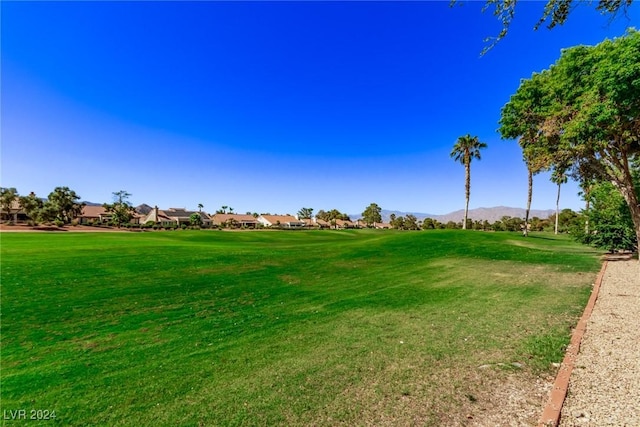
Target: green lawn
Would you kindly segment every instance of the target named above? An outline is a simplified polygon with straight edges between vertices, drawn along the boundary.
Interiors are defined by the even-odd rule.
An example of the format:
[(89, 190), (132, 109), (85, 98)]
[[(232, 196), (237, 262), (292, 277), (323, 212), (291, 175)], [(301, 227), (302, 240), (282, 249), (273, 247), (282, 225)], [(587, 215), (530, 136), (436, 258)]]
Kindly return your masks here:
[[(42, 425), (359, 425), (435, 425), (464, 418), (463, 405), (482, 405), (487, 376), (499, 376), (508, 371), (524, 375), (549, 375), (551, 362), (560, 362), (571, 329), (584, 307), (599, 266), (597, 253), (562, 236), (535, 234), (526, 240), (517, 234), (439, 230), (420, 232), (362, 231), (224, 232), (206, 230), (138, 233), (2, 233), (1, 238), (2, 332), (2, 410), (54, 410), (57, 418)], [(513, 361), (524, 364), (521, 369), (510, 366)]]

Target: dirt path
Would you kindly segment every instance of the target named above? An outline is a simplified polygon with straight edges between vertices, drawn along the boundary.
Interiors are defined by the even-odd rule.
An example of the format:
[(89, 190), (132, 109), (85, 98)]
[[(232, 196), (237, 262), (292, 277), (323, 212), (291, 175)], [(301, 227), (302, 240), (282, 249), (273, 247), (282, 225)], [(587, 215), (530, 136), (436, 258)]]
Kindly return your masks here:
[(610, 260), (607, 265), (598, 297), (590, 318), (587, 323), (587, 329), (582, 341), (569, 382), (569, 389), (561, 413), (560, 426), (566, 427), (581, 426), (640, 426), (640, 263), (636, 260)]

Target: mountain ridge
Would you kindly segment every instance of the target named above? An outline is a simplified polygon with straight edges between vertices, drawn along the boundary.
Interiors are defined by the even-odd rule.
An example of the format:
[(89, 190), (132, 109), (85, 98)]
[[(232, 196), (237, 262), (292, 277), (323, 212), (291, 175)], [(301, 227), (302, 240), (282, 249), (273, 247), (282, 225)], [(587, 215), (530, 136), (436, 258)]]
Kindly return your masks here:
[[(524, 218), (526, 213), (526, 209), (503, 206), (498, 206), (494, 207), (483, 207), (470, 209), (468, 213), (468, 218), (474, 220), (494, 222), (505, 216)], [(461, 222), (464, 217), (464, 210), (463, 209), (440, 215), (416, 212), (407, 212), (392, 210), (382, 210), (381, 215), (384, 222), (389, 222), (392, 213), (397, 217), (402, 216), (413, 215), (419, 220), (423, 220), (429, 218), (445, 223), (450, 221), (457, 222)], [(536, 217), (544, 219), (556, 213), (554, 209), (548, 209), (544, 210), (536, 209), (531, 209), (529, 216), (531, 218)], [(362, 218), (362, 214), (354, 214), (349, 216), (354, 220)]]

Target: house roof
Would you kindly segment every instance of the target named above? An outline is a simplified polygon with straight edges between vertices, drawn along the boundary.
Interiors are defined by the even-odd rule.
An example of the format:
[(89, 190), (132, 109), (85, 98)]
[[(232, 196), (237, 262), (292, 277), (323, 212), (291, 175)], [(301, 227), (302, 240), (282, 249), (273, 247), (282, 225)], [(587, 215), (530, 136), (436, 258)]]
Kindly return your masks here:
[[(107, 216), (112, 214), (106, 210), (103, 206), (84, 206), (82, 211), (79, 217), (90, 218), (98, 218), (103, 215)], [(145, 216), (137, 213), (132, 213), (132, 218), (141, 218)]]
[(210, 218), (205, 212), (199, 211), (188, 211), (183, 208), (170, 208), (161, 212), (168, 217), (173, 218), (184, 220), (189, 220), (190, 216), (194, 214), (199, 214), (203, 220), (209, 220)]
[(101, 215), (105, 215), (109, 214), (103, 206), (84, 206), (80, 215), (80, 217), (84, 217), (97, 218), (101, 216)]
[(319, 225), (324, 226), (329, 226), (330, 224), (330, 223), (324, 220), (317, 218), (315, 218), (314, 222)]
[(256, 218), (251, 215), (243, 214), (223, 214), (217, 213), (212, 216), (211, 219), (215, 224), (221, 224), (233, 220), (239, 223), (255, 223), (257, 222)]

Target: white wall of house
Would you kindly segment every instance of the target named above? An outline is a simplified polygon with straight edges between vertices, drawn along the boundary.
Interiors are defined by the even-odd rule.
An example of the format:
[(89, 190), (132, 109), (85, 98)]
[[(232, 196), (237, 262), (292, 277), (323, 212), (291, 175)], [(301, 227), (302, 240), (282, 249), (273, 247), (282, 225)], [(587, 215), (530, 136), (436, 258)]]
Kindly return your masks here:
[(265, 218), (261, 215), (259, 217), (258, 215), (257, 221), (262, 224), (266, 227), (270, 227), (274, 224), (272, 224)]

